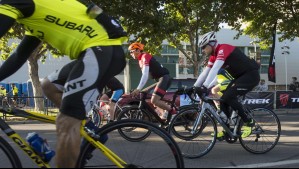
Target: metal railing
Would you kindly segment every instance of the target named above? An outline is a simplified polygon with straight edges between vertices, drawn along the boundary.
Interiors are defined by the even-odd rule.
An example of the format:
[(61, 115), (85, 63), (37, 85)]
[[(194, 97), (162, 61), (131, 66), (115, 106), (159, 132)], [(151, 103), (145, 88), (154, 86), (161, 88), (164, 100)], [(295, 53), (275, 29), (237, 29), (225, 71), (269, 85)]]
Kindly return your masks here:
[[(34, 112), (39, 113), (45, 114), (47, 115), (56, 116), (58, 112), (59, 112), (57, 107), (48, 99), (45, 97), (27, 97), (23, 96), (17, 97), (5, 97), (1, 96), (0, 99), (0, 106), (3, 107), (16, 108)], [(3, 118), (6, 119), (7, 119), (8, 115), (4, 114), (2, 114)], [(11, 117), (13, 116), (8, 116)]]

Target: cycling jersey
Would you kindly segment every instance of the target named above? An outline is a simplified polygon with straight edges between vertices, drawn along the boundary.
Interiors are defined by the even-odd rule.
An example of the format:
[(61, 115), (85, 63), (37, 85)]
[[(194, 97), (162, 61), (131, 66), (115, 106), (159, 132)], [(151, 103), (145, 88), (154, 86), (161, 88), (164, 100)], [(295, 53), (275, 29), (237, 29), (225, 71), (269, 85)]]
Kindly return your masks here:
[(47, 42), (59, 50), (64, 54), (69, 56), (72, 59), (77, 59), (82, 51), (86, 50), (88, 48), (96, 46), (102, 46), (121, 45), (125, 38), (110, 39), (105, 29), (98, 23), (96, 19), (90, 19), (86, 13), (87, 7), (76, 0), (0, 0), (0, 14), (8, 16), (16, 20), (18, 23), (23, 24), (26, 30), (26, 35), (28, 35), (36, 37)]
[(107, 92), (106, 91), (106, 95), (110, 98), (112, 102), (116, 103), (121, 97), (124, 93), (124, 88), (123, 84), (116, 78), (114, 77), (105, 85), (111, 90)]
[(115, 91), (120, 89), (124, 90), (124, 86), (123, 85), (117, 78), (113, 77), (111, 80), (110, 79), (106, 85), (111, 91)]
[(144, 66), (149, 66), (149, 72), (153, 79), (158, 79), (164, 76), (165, 75), (169, 74), (169, 73), (168, 69), (164, 68), (160, 63), (156, 61), (156, 59), (149, 54), (147, 53), (143, 53), (138, 56), (139, 64), (139, 65), (142, 70)]
[(216, 55), (211, 56), (208, 63), (208, 68), (212, 68), (216, 60), (220, 60), (225, 62), (224, 63), (223, 68), (227, 70), (234, 78), (237, 78), (244, 74), (244, 73), (249, 72), (253, 70), (258, 70), (259, 68), (258, 64), (253, 60), (249, 58), (239, 49), (231, 45), (225, 44), (219, 44), (216, 49), (215, 52)]
[(234, 78), (224, 69), (220, 69), (219, 73), (218, 71), (217, 80), (217, 85), (220, 89), (220, 91), (225, 91), (228, 86)]

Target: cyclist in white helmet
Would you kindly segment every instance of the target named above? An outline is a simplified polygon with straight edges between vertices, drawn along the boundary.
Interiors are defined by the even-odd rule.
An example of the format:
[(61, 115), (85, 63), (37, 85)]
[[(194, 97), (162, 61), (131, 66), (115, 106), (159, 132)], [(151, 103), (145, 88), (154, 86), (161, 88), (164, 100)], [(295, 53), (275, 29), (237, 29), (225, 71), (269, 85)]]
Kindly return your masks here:
[(206, 67), (200, 75), (194, 85), (196, 87), (201, 87), (201, 91), (208, 92), (208, 89), (212, 88), (214, 84), (213, 82), (221, 68), (224, 68), (234, 79), (232, 83), (228, 87), (221, 98), (223, 101), (220, 106), (222, 111), (229, 117), (230, 115), (228, 110), (228, 106), (231, 106), (241, 117), (244, 123), (242, 138), (248, 137), (251, 133), (252, 128), (254, 125), (254, 121), (247, 117), (241, 103), (238, 101), (237, 96), (240, 95), (244, 95), (250, 91), (259, 83), (260, 79), (259, 70), (259, 66), (256, 61), (249, 58), (239, 49), (234, 46), (227, 44), (218, 44), (216, 37), (215, 32), (209, 32), (202, 36), (199, 43), (199, 46), (202, 50), (203, 56), (209, 57), (209, 61)]

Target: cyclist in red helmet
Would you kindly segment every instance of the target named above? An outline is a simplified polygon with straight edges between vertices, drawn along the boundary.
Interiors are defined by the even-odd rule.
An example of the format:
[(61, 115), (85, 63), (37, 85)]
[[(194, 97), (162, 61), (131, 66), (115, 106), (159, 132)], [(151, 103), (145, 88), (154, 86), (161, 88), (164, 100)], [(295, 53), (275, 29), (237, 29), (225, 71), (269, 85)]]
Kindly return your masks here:
[(143, 88), (147, 82), (149, 75), (158, 82), (158, 83), (154, 91), (154, 93), (151, 99), (151, 103), (157, 107), (161, 108), (162, 109), (166, 111), (162, 115), (161, 119), (166, 120), (168, 113), (174, 114), (176, 113), (174, 109), (173, 109), (167, 104), (161, 100), (164, 96), (166, 94), (166, 90), (170, 87), (172, 78), (170, 77), (168, 69), (164, 67), (158, 62), (156, 60), (153, 56), (148, 53), (144, 52), (144, 45), (140, 43), (136, 42), (131, 44), (128, 49), (130, 52), (131, 56), (135, 59), (139, 61), (139, 65), (142, 71), (142, 77), (138, 86), (132, 93), (133, 96), (137, 96)]

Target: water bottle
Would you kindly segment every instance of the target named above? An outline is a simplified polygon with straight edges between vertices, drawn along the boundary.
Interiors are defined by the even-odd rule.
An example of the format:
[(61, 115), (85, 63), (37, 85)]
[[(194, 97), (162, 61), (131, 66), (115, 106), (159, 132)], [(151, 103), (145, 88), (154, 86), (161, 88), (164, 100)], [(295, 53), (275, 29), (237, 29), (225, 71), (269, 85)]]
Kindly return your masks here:
[(233, 111), (231, 116), (230, 123), (231, 121), (231, 126), (235, 126), (237, 122), (238, 118), (238, 113), (235, 111)]
[(45, 139), (41, 138), (36, 132), (31, 132), (33, 133), (28, 133), (27, 137), (26, 138), (28, 142), (35, 152), (42, 158), (44, 162), (48, 162), (54, 157), (55, 153), (49, 146)]
[(228, 121), (228, 119), (226, 115), (222, 110), (220, 114), (219, 112), (219, 114), (224, 123), (227, 123)]

